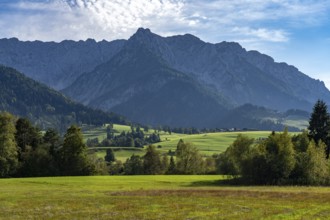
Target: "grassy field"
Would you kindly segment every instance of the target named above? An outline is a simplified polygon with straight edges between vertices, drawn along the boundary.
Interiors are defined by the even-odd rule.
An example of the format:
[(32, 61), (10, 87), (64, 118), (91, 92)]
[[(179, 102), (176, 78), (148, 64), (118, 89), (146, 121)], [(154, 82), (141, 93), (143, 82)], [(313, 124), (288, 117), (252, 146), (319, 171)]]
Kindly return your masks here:
[(224, 177), (220, 176), (97, 176), (95, 177), (69, 177), (45, 178), (0, 179), (0, 219), (330, 219), (330, 187), (238, 187), (220, 186), (219, 181)]
[[(236, 138), (239, 133), (244, 134), (250, 137), (255, 139), (257, 141), (261, 138), (265, 138), (270, 135), (270, 131), (227, 132), (208, 133), (202, 134), (192, 134), (194, 135), (172, 133), (172, 134), (167, 133), (163, 131), (159, 133), (161, 138), (161, 142), (153, 144), (156, 146), (160, 145), (162, 147), (157, 149), (162, 153), (166, 153), (170, 150), (175, 151), (178, 141), (182, 139), (186, 142), (190, 142), (199, 149), (202, 155), (206, 157), (210, 156), (214, 154), (218, 154), (226, 150), (228, 146), (230, 146)], [(118, 147), (114, 148), (116, 158), (124, 162), (129, 157), (133, 154), (138, 155), (143, 155), (145, 150), (136, 148)], [(89, 138), (93, 138), (98, 137), (101, 142), (106, 136), (106, 126), (102, 127), (90, 127), (84, 128), (84, 133), (83, 131), (85, 141)], [(114, 127), (117, 135), (123, 131), (127, 132), (131, 130), (130, 126), (120, 125), (115, 124)], [(103, 158), (105, 155), (106, 148), (95, 148), (98, 149), (97, 155)], [(146, 134), (150, 134), (154, 133), (154, 130), (150, 129)]]
[(161, 151), (175, 150), (179, 140), (182, 139), (186, 142), (190, 142), (199, 149), (202, 154), (208, 156), (220, 153), (226, 150), (233, 142), (236, 138), (238, 134), (245, 134), (250, 137), (255, 139), (264, 138), (270, 135), (270, 131), (255, 131), (251, 132), (226, 132), (210, 133), (190, 135), (182, 135), (174, 134), (173, 136), (166, 134), (161, 136), (162, 142), (155, 144), (162, 146)]

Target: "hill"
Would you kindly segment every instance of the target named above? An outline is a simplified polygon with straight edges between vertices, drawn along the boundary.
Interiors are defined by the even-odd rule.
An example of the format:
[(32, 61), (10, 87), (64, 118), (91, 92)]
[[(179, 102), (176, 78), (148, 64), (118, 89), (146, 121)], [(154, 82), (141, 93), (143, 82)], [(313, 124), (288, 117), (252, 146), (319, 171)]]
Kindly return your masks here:
[(100, 125), (106, 122), (121, 123), (126, 123), (126, 120), (121, 116), (111, 113), (106, 113), (99, 110), (95, 110), (77, 103), (71, 100), (60, 93), (23, 75), (14, 69), (0, 65), (0, 111), (7, 111), (18, 116), (27, 117), (43, 128), (46, 127), (56, 127), (62, 130), (65, 129), (68, 124), (75, 123), (82, 123)]

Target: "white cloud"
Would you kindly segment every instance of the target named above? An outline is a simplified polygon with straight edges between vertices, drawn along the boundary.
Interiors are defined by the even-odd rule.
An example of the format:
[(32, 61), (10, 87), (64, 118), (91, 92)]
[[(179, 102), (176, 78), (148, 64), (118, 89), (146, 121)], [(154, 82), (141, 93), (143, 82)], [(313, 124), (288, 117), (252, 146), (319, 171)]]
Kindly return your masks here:
[(265, 28), (251, 29), (253, 28), (245, 27), (237, 27), (233, 28), (233, 33), (238, 33), (236, 34), (244, 37), (245, 36), (246, 41), (258, 41), (263, 40), (261, 41), (280, 42), (287, 42), (289, 39), (289, 35), (286, 31), (278, 29), (279, 30), (273, 30)]
[(0, 10), (0, 37), (17, 37), (23, 40), (52, 40), (59, 41), (65, 39), (77, 40), (90, 38), (111, 40), (121, 38), (127, 38), (133, 34), (138, 27), (148, 27), (153, 31), (162, 35), (189, 33), (195, 34), (207, 41), (213, 42), (238, 40), (248, 46), (264, 42), (273, 44), (286, 42), (290, 40), (290, 28), (298, 26), (315, 25), (322, 22), (322, 18), (326, 17), (330, 7), (330, 0), (247, 0), (119, 0), (49, 0), (45, 1), (19, 0), (10, 4), (11, 11), (7, 13)]
[(190, 21), (184, 19), (182, 14), (183, 1), (179, 0), (110, 0), (61, 0), (54, 0), (47, 2), (35, 2), (25, 1), (9, 5), (15, 10), (14, 13), (0, 13), (0, 20), (7, 21), (0, 23), (0, 35), (7, 37), (17, 37), (24, 40), (34, 40), (36, 39), (49, 41), (50, 40), (59, 41), (65, 39), (72, 39), (77, 40), (89, 38), (94, 38), (98, 40), (106, 39), (111, 40), (121, 38), (127, 38), (132, 34), (140, 27), (149, 27), (153, 29), (166, 31), (171, 30), (171, 24), (176, 27), (180, 25), (189, 27)]

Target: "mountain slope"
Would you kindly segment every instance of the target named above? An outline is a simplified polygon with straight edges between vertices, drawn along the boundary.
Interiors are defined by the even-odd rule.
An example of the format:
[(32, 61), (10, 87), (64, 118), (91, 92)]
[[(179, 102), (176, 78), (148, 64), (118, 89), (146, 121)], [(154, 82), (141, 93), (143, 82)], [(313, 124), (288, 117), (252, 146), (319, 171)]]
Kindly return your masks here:
[[(111, 110), (124, 115), (135, 121), (154, 125), (163, 124), (174, 126), (220, 127), (224, 125), (229, 127), (231, 120), (238, 127), (240, 115), (242, 111), (236, 110), (231, 114), (227, 114), (229, 110), (247, 103), (272, 109), (284, 111), (291, 109), (301, 109), (310, 111), (315, 99), (322, 98), (330, 101), (330, 93), (321, 82), (312, 79), (292, 67), (285, 64), (276, 63), (267, 56), (259, 53), (246, 51), (236, 43), (208, 44), (191, 35), (187, 35), (164, 38), (153, 33), (148, 29), (139, 29), (125, 44), (122, 49), (109, 61), (99, 66), (93, 71), (84, 74), (80, 77), (70, 86), (64, 90), (66, 94), (87, 105), (106, 110)], [(251, 119), (250, 124), (262, 123), (259, 119), (253, 118), (251, 114), (240, 119), (246, 122), (244, 126), (249, 127), (247, 118)], [(282, 76), (287, 72), (293, 79), (288, 76)], [(296, 83), (301, 81), (310, 83)]]
[[(103, 109), (110, 109), (115, 112), (125, 115), (134, 121), (146, 124), (155, 125), (162, 124), (174, 126), (196, 126), (200, 127), (211, 122), (215, 117), (219, 117), (228, 109), (222, 104), (226, 102), (219, 95), (213, 94), (211, 90), (206, 89), (188, 76), (182, 73), (170, 68), (158, 57), (153, 54), (141, 44), (136, 44), (127, 46), (111, 60), (105, 64), (101, 65), (92, 72), (81, 76), (74, 84), (64, 91), (67, 94), (88, 105)], [(83, 90), (90, 91), (84, 94)]]
[(64, 41), (60, 43), (50, 42), (42, 42), (38, 41), (30, 42), (22, 42), (15, 38), (9, 39), (0, 39), (0, 64), (13, 67), (33, 79), (46, 84), (51, 87), (57, 89), (62, 89), (66, 87), (76, 80), (82, 73), (91, 71), (97, 66), (111, 59), (121, 48), (124, 44), (125, 41), (121, 40), (110, 42), (105, 41), (97, 42), (93, 40), (81, 41), (77, 42), (71, 41)]
[(224, 42), (216, 44), (205, 43), (196, 37), (188, 34), (181, 36), (176, 36), (164, 38), (155, 34), (151, 33), (149, 29), (139, 29), (132, 38), (147, 46), (153, 53), (163, 58), (166, 63), (171, 67), (193, 77), (206, 86), (214, 88), (225, 97), (237, 106), (249, 103), (279, 110), (286, 110), (292, 108), (300, 108), (309, 111), (317, 99), (321, 98), (330, 103), (330, 91), (325, 87), (324, 83), (313, 79), (300, 72), (295, 68), (284, 63), (277, 63), (268, 56), (254, 51), (248, 52), (236, 43), (232, 43)]
[(0, 111), (7, 111), (13, 114), (32, 119), (36, 123), (44, 127), (49, 127), (47, 126), (62, 128), (71, 123), (75, 123), (102, 124), (106, 122), (122, 123), (126, 122), (124, 118), (115, 114), (105, 113), (101, 111), (92, 109), (76, 103), (67, 98), (60, 93), (45, 86), (33, 80), (28, 78), (14, 69), (0, 65)]

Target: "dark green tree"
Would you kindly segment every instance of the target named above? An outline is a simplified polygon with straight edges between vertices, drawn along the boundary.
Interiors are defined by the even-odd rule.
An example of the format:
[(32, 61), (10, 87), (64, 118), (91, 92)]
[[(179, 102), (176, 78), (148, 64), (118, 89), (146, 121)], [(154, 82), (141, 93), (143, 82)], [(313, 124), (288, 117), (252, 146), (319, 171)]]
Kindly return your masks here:
[(18, 166), (18, 150), (17, 145), (15, 139), (15, 129), (14, 118), (11, 114), (7, 113), (1, 113), (0, 116), (0, 177), (6, 177), (10, 176), (15, 173), (16, 170)]
[(161, 174), (165, 174), (168, 170), (169, 166), (169, 162), (167, 154), (166, 154), (162, 156), (161, 159)]
[(330, 148), (329, 134), (330, 126), (330, 119), (326, 103), (322, 100), (318, 100), (314, 106), (309, 122), (308, 131), (309, 129), (309, 137), (313, 139), (315, 143), (319, 143), (319, 141), (321, 141), (326, 144), (325, 154), (327, 159), (329, 158)]
[(124, 170), (124, 166), (122, 162), (120, 160), (116, 160), (116, 161), (111, 163), (109, 166), (109, 174), (112, 175), (118, 175), (123, 174)]
[(106, 150), (106, 154), (104, 158), (105, 161), (109, 163), (116, 161), (114, 153), (112, 149), (110, 148)]
[(37, 148), (42, 142), (42, 137), (41, 133), (39, 129), (33, 126), (29, 120), (25, 118), (19, 118), (16, 123), (16, 132), (15, 136), (17, 144), (19, 148), (19, 153), (23, 153), (25, 150), (27, 146), (31, 146), (33, 150)]
[(297, 153), (302, 152), (306, 152), (308, 147), (310, 143), (310, 140), (308, 132), (305, 129), (301, 134), (295, 135), (292, 137), (292, 141), (294, 145), (294, 148)]
[(18, 176), (23, 177), (32, 177), (49, 176), (53, 176), (58, 174), (58, 170), (56, 165), (57, 164), (53, 163), (53, 159), (50, 154), (49, 152), (49, 148), (44, 145), (39, 145), (34, 149), (30, 146), (26, 146), (25, 151), (21, 153), (21, 162), (19, 170), (17, 174)]
[(48, 128), (43, 137), (43, 140), (44, 144), (48, 146), (50, 151), (50, 154), (54, 156), (60, 147), (62, 143), (61, 142), (61, 138), (58, 132), (54, 129), (50, 128), (49, 130)]
[(143, 157), (143, 166), (144, 174), (151, 175), (157, 174), (161, 174), (162, 169), (160, 156), (159, 153), (153, 145), (149, 145), (147, 148), (147, 152), (146, 153)]
[(226, 150), (221, 157), (223, 158), (219, 161), (219, 165), (218, 169), (220, 170), (222, 174), (236, 175), (240, 175), (242, 171), (242, 169), (244, 162), (249, 156), (254, 139), (241, 134), (239, 134), (235, 140)]
[(124, 164), (124, 174), (129, 175), (138, 175), (143, 174), (143, 162), (142, 158), (138, 155), (134, 155), (134, 154), (129, 158), (128, 158)]
[(176, 165), (174, 159), (174, 158), (172, 155), (170, 158), (170, 161), (166, 175), (167, 174), (176, 174)]
[(295, 153), (291, 138), (288, 133), (287, 129), (282, 133), (278, 133), (271, 135), (257, 146), (257, 149), (251, 150), (252, 151), (250, 160), (243, 165), (242, 170), (242, 176), (247, 179), (250, 179), (253, 183), (262, 184), (281, 184), (288, 180), (295, 166)]
[(61, 169), (62, 175), (72, 176), (83, 175), (89, 175), (94, 172), (93, 168), (87, 156), (87, 148), (83, 141), (82, 133), (80, 128), (74, 125), (72, 125), (67, 131), (64, 137), (64, 141), (63, 146), (60, 150), (60, 159)]

